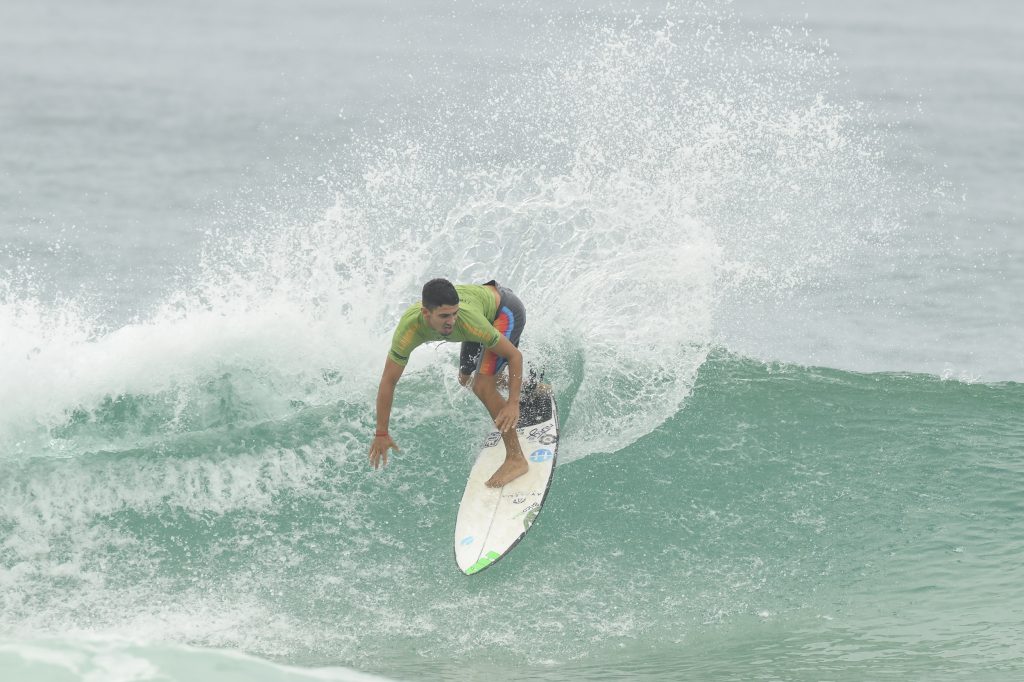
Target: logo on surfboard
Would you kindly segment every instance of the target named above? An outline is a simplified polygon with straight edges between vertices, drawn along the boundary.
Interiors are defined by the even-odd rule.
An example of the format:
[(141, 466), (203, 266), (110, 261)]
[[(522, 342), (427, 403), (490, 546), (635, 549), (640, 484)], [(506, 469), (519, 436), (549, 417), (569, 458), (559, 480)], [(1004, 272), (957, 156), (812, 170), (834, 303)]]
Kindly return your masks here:
[(543, 448), (533, 451), (529, 456), (529, 458), (532, 462), (539, 463), (545, 462), (552, 459), (554, 455), (552, 451), (548, 449)]
[(549, 431), (554, 428), (554, 423), (550, 423), (542, 427), (536, 427), (530, 430), (527, 435), (527, 440), (532, 441), (540, 440), (543, 445), (544, 443), (544, 438)]

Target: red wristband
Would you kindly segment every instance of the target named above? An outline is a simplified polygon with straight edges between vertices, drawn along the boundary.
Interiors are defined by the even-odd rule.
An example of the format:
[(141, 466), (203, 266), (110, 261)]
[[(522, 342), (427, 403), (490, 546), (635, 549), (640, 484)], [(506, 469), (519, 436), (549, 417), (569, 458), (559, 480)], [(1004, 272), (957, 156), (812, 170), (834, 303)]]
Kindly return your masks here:
[(378, 432), (374, 435), (377, 437), (386, 436), (384, 437), (389, 436), (388, 432)]

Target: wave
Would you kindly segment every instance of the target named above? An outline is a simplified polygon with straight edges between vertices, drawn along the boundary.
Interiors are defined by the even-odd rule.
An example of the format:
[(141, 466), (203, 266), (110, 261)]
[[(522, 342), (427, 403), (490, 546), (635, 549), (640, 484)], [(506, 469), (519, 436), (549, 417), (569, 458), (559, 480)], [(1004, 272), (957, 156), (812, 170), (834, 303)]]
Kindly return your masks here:
[[(397, 312), (416, 300), (421, 282), (438, 275), (462, 282), (498, 279), (518, 292), (531, 312), (523, 348), (559, 385), (572, 388), (565, 412), (567, 441), (579, 456), (624, 448), (679, 411), (718, 332), (738, 326), (729, 318), (740, 308), (746, 320), (760, 301), (826, 282), (829, 273), (861, 248), (878, 248), (900, 224), (894, 197), (901, 189), (883, 163), (882, 144), (866, 113), (833, 89), (837, 66), (821, 45), (794, 43), (788, 28), (754, 36), (723, 10), (701, 6), (694, 12), (670, 10), (650, 19), (608, 20), (582, 14), (570, 22), (553, 21), (536, 33), (543, 60), (503, 74), (483, 96), (442, 91), (430, 116), (400, 108), (384, 115), (383, 132), (354, 141), (341, 170), (323, 181), (334, 191), (317, 220), (212, 228), (198, 266), (181, 277), (185, 283), (146, 316), (110, 328), (80, 300), (46, 302), (5, 280), (0, 297), (0, 444), (21, 458), (48, 446), (46, 434), (134, 395), (161, 413), (152, 426), (174, 432), (217, 417), (204, 402), (218, 384), (231, 384), (254, 417), (280, 418), (294, 402), (323, 405), (372, 394)], [(179, 420), (162, 416), (167, 408), (180, 411)]]
[[(668, 11), (657, 19), (542, 28), (543, 60), (498, 80), (485, 96), (446, 92), (426, 119), (393, 114), (383, 135), (357, 142), (317, 221), (249, 226), (212, 233), (198, 268), (149, 315), (110, 328), (77, 301), (46, 302), (6, 281), (0, 292), (0, 591), (3, 637), (44, 637), (74, 630), (241, 650), (301, 665), (338, 664), (391, 675), (397, 650), (429, 663), (465, 655), (542, 666), (593, 658), (614, 647), (673, 650), (692, 637), (762, 621), (836, 619), (855, 627), (867, 617), (863, 596), (886, 579), (885, 598), (897, 604), (927, 580), (947, 587), (950, 559), (988, 543), (991, 518), (1010, 519), (1022, 392), (1018, 384), (971, 384), (918, 375), (862, 374), (757, 361), (723, 351), (716, 336), (733, 309), (822, 284), (852, 253), (876, 247), (900, 226), (893, 182), (866, 114), (834, 92), (834, 61), (781, 30), (757, 37), (726, 17)], [(565, 458), (544, 513), (530, 536), (497, 570), (465, 582), (449, 557), (455, 506), (486, 418), (473, 397), (454, 385), (454, 348), (444, 345), (418, 350), (400, 387), (392, 429), (404, 450), (384, 472), (370, 473), (365, 460), (377, 381), (394, 319), (433, 275), (469, 282), (496, 278), (517, 291), (530, 310), (523, 353), (546, 370), (562, 407)], [(997, 576), (978, 558), (975, 610), (1022, 582), (1013, 570)]]
[[(588, 658), (609, 647), (643, 642), (658, 647), (754, 620), (832, 619), (852, 628), (878, 598), (909, 605), (928, 584), (942, 590), (954, 580), (972, 604), (953, 619), (985, 642), (973, 618), (996, 605), (1022, 578), (999, 560), (1024, 548), (1024, 536), (1010, 533), (1020, 470), (1013, 447), (1024, 436), (1014, 417), (1024, 405), (1020, 384), (969, 384), (921, 375), (870, 375), (753, 361), (716, 350), (705, 363), (686, 406), (657, 429), (613, 455), (587, 457), (562, 468), (537, 528), (496, 574), (467, 582), (454, 570), (450, 554), (454, 512), (484, 419), (429, 401), (433, 385), (416, 386), (397, 421), (396, 436), (405, 449), (384, 472), (372, 473), (364, 462), (369, 419), (358, 420), (359, 405), (299, 408), (286, 420), (219, 425), (135, 449), (87, 451), (68, 458), (37, 457), (6, 467), (0, 490), (0, 563), (5, 635), (37, 636), (77, 629), (240, 649), (304, 664), (340, 664), (402, 678), (392, 648), (408, 649), (427, 662), (450, 656), (525, 656), (532, 664)], [(495, 620), (494, 613), (514, 613), (512, 620)]]

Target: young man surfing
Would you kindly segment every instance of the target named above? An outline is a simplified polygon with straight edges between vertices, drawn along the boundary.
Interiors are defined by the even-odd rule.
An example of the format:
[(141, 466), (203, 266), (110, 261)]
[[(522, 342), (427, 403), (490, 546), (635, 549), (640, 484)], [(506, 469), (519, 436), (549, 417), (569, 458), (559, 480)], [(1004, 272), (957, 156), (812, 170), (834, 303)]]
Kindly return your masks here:
[[(502, 436), (506, 449), (505, 461), (485, 484), (491, 487), (501, 487), (527, 472), (528, 464), (519, 444), (516, 429), (519, 419), (519, 404), (522, 375), (522, 355), (517, 347), (526, 319), (523, 303), (509, 290), (492, 281), (482, 285), (455, 285), (444, 279), (434, 279), (424, 284), (421, 302), (408, 308), (402, 316), (394, 333), (377, 394), (377, 429), (369, 453), (370, 464), (376, 469), (387, 464), (389, 448), (399, 449), (388, 430), (395, 388), (414, 348), (425, 342), (446, 340), (462, 342), (460, 358), (459, 381), (464, 387), (472, 382), (472, 390), (485, 406)], [(508, 364), (508, 400), (497, 391), (497, 378)]]

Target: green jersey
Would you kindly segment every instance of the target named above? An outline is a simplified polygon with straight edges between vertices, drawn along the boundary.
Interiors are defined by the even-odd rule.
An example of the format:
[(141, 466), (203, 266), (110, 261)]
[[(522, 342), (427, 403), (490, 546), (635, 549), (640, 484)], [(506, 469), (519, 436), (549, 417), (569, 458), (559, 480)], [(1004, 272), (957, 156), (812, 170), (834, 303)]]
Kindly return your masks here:
[(391, 360), (404, 367), (407, 363), (413, 349), (425, 342), (442, 340), (479, 343), (488, 349), (494, 347), (502, 337), (492, 323), (498, 314), (494, 291), (483, 285), (454, 285), (460, 300), (452, 334), (446, 336), (442, 335), (429, 327), (421, 312), (422, 303), (418, 302), (407, 309), (403, 314), (393, 335), (391, 347), (388, 356)]

